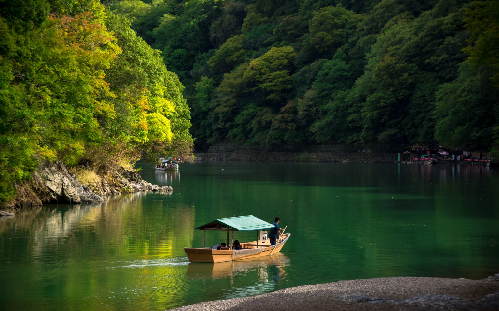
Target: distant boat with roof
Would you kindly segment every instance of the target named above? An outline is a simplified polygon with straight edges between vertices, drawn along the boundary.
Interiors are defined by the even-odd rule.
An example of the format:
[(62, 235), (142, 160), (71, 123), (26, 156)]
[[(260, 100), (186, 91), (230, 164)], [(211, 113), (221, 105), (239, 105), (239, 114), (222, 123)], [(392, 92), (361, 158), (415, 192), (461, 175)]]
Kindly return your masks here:
[[(216, 219), (195, 229), (199, 230), (203, 230), (203, 248), (195, 248), (185, 247), (184, 249), (190, 262), (207, 262), (212, 263), (251, 259), (259, 257), (270, 256), (279, 253), (284, 245), (290, 237), (290, 233), (284, 233), (285, 229), (283, 231), (275, 245), (271, 245), (265, 230), (273, 228), (275, 226), (252, 215), (242, 216)], [(210, 247), (205, 247), (205, 239), (206, 231), (227, 231), (227, 240), (226, 247), (220, 247), (220, 249), (213, 249)], [(234, 231), (256, 231), (257, 235), (256, 241), (240, 243), (242, 249), (235, 249), (233, 241)]]
[(176, 160), (172, 157), (167, 157), (169, 158), (160, 158), (159, 160), (160, 164), (157, 164), (155, 167), (156, 170), (170, 171), (174, 171), (179, 170), (179, 164), (173, 160)]

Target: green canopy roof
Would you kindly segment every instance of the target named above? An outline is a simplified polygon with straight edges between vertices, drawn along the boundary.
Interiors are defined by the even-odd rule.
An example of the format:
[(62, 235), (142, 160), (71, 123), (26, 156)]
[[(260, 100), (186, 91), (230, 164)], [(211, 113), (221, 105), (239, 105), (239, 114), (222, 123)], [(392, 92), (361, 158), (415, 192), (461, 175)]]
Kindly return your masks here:
[(274, 227), (273, 224), (269, 223), (258, 218), (252, 215), (242, 216), (225, 218), (217, 219), (195, 229), (204, 230), (223, 230), (246, 231), (250, 231), (268, 229)]

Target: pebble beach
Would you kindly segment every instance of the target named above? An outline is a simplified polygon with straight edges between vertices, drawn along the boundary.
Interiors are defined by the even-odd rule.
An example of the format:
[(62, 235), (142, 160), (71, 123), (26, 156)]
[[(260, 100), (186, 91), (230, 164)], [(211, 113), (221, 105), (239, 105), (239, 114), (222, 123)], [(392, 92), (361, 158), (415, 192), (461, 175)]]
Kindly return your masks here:
[(172, 310), (181, 311), (202, 310), (206, 311), (217, 310), (284, 310), (288, 311), (309, 310), (431, 310), (499, 310), (499, 274), (480, 280), (421, 277), (396, 277), (340, 281), (331, 283), (301, 286), (250, 297), (204, 302), (178, 308)]

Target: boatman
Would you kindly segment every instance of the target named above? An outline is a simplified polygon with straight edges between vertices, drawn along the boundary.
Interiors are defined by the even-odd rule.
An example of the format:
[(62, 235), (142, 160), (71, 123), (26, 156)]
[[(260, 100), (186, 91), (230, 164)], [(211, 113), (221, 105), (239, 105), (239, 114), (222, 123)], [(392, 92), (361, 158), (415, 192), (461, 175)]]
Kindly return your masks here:
[(272, 245), (276, 245), (276, 241), (279, 237), (280, 233), (280, 229), (281, 230), (278, 224), (279, 224), (280, 219), (279, 217), (275, 217), (275, 222), (273, 223), (274, 227), (272, 228), (271, 229), (269, 233), (270, 244)]

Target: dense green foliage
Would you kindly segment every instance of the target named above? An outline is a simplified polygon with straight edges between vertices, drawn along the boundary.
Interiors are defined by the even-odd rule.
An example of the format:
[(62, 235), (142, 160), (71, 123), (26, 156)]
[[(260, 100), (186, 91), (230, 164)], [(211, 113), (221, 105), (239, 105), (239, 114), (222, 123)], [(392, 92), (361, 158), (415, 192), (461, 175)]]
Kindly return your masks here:
[(499, 145), (499, 6), (497, 1), (445, 0), (416, 1), (400, 0), (273, 0), (130, 0), (96, 1), (27, 0), (17, 1), (0, 0), (0, 201), (5, 201), (14, 191), (13, 185), (29, 178), (39, 159), (61, 160), (70, 165), (87, 164), (99, 169), (112, 165), (124, 165), (141, 150), (151, 157), (161, 154), (186, 154), (192, 145), (191, 131), (199, 148), (217, 142), (249, 143), (258, 145), (335, 143), (369, 146), (402, 146), (438, 143), (446, 146), (488, 150)]
[(199, 148), (215, 142), (233, 142), (266, 145), (285, 143), (331, 143), (396, 146), (439, 143), (451, 147), (489, 149), (498, 141), (499, 129), (498, 87), (499, 83), (499, 9), (497, 1), (443, 0), (419, 1), (397, 0), (316, 0), (157, 0), (153, 1), (125, 0), (112, 2), (111, 9), (130, 18), (134, 29), (152, 46), (161, 50), (167, 67), (177, 73), (186, 87), (184, 93), (191, 108), (193, 121), (192, 133)]
[(0, 202), (8, 200), (14, 193), (14, 185), (29, 179), (40, 159), (51, 161), (61, 160), (68, 165), (86, 164), (102, 171), (131, 164), (142, 151), (151, 156), (167, 152), (172, 155), (188, 152), (192, 144), (189, 109), (182, 95), (183, 87), (175, 74), (167, 71), (159, 52), (153, 49), (131, 29), (126, 19), (109, 11), (96, 0), (67, 1), (49, 0), (25, 0), (21, 1), (0, 1)]

